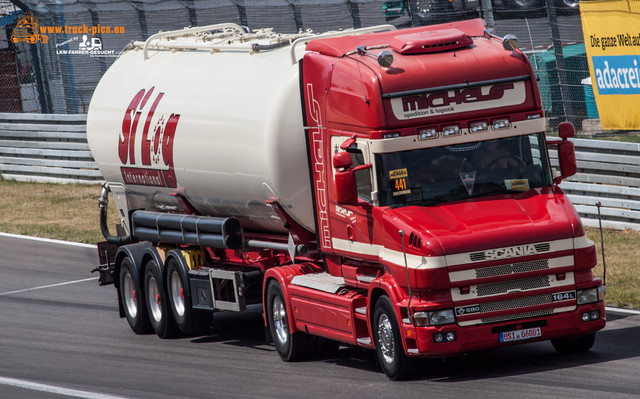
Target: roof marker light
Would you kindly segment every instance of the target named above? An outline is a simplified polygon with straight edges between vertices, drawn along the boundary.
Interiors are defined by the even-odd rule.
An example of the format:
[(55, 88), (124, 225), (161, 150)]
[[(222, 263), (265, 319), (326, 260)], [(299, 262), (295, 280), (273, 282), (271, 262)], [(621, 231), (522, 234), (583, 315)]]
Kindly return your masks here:
[(443, 127), (443, 136), (447, 137), (449, 136), (458, 135), (460, 134), (460, 130), (459, 126), (455, 125), (451, 125), (453, 126), (449, 126)]
[(510, 125), (508, 117), (503, 119), (497, 119), (492, 121), (492, 126), (494, 130), (506, 128), (508, 128)]
[(425, 140), (438, 138), (438, 133), (436, 129), (437, 128), (426, 128), (424, 129), (420, 129), (418, 132), (419, 140)]
[(473, 122), (469, 125), (471, 133), (474, 133), (488, 130), (488, 125), (486, 121), (482, 121), (478, 122)]

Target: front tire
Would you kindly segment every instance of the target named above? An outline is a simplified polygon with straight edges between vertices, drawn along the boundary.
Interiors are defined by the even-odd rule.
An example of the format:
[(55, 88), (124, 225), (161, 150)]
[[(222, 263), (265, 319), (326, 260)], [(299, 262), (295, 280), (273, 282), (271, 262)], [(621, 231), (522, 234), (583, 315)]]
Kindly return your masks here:
[(407, 378), (411, 372), (410, 360), (405, 354), (397, 321), (392, 304), (388, 296), (382, 296), (376, 303), (374, 313), (372, 327), (378, 361), (384, 373), (392, 380), (401, 380)]
[(266, 302), (267, 320), (270, 333), (277, 351), (282, 360), (289, 362), (298, 361), (307, 357), (312, 346), (308, 335), (302, 332), (290, 333), (290, 321), (287, 312), (286, 304), (282, 290), (278, 282), (272, 280), (268, 285)]
[(145, 298), (150, 322), (153, 329), (157, 336), (164, 339), (173, 337), (177, 335), (178, 329), (174, 320), (168, 307), (168, 299), (162, 283), (163, 279), (160, 270), (155, 261), (152, 260), (147, 263), (145, 274)]
[(132, 330), (137, 334), (146, 334), (152, 331), (151, 325), (148, 316), (140, 280), (134, 268), (132, 260), (127, 256), (121, 263), (119, 274), (119, 283), (118, 290), (119, 296), (126, 319)]
[(552, 344), (556, 351), (562, 354), (571, 354), (587, 352), (591, 349), (595, 342), (596, 332), (575, 338), (560, 338), (551, 340)]

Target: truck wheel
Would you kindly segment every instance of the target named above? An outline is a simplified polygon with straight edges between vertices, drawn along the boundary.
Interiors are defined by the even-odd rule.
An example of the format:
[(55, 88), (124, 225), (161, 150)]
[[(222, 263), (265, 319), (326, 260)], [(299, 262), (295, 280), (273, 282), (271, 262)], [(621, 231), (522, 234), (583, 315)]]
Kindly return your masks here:
[(291, 333), (290, 329), (285, 300), (279, 283), (275, 281), (271, 281), (268, 286), (267, 293), (267, 320), (270, 332), (277, 351), (282, 360), (289, 362), (301, 360), (309, 355), (309, 352), (312, 348), (310, 337), (306, 334), (301, 332)]
[(126, 318), (132, 330), (137, 334), (145, 334), (151, 332), (151, 327), (143, 297), (143, 293), (138, 275), (134, 271), (133, 263), (128, 256), (121, 263), (119, 274), (119, 298), (123, 306)]
[(148, 311), (150, 323), (155, 333), (161, 338), (170, 338), (175, 336), (178, 330), (177, 326), (169, 310), (168, 306), (167, 296), (162, 283), (162, 276), (159, 268), (155, 261), (152, 260), (147, 263), (144, 282), (146, 303)]
[(171, 311), (174, 319), (178, 327), (183, 333), (188, 335), (193, 333), (197, 330), (198, 324), (197, 319), (199, 315), (192, 307), (191, 296), (186, 272), (175, 258), (171, 258), (166, 262), (167, 276), (167, 290)]
[(372, 327), (376, 350), (377, 358), (384, 373), (392, 380), (401, 380), (408, 377), (410, 369), (410, 360), (405, 354), (398, 325), (391, 301), (388, 296), (381, 296), (375, 306)]
[(562, 354), (572, 354), (585, 352), (591, 349), (595, 341), (596, 334), (595, 332), (580, 337), (574, 338), (560, 338), (551, 340), (552, 344), (556, 351)]

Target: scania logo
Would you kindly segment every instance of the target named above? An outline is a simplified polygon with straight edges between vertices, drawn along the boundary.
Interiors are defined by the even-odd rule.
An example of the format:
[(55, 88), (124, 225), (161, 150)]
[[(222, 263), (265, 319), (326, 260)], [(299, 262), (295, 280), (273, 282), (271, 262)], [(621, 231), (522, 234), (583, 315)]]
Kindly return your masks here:
[(403, 97), (402, 102), (403, 111), (406, 112), (426, 109), (431, 108), (445, 107), (454, 104), (470, 103), (495, 100), (501, 99), (507, 90), (514, 90), (514, 83), (505, 83), (492, 86), (488, 86), (488, 93), (487, 86), (483, 87), (476, 87), (439, 92)]
[(486, 260), (493, 260), (509, 258), (536, 254), (537, 252), (535, 246), (532, 244), (525, 245), (509, 247), (488, 250), (484, 252), (484, 256)]

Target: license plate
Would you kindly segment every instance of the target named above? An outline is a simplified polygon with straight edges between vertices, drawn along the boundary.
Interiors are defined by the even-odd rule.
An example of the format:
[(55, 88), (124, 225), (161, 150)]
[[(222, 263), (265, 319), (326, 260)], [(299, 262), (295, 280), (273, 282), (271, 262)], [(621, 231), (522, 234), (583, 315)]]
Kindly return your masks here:
[(518, 330), (507, 332), (500, 333), (500, 342), (507, 342), (520, 341), (534, 338), (542, 336), (541, 328), (539, 327), (534, 328)]

